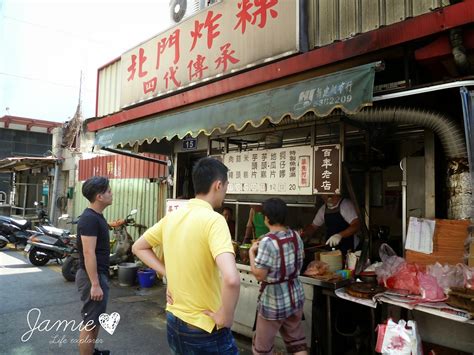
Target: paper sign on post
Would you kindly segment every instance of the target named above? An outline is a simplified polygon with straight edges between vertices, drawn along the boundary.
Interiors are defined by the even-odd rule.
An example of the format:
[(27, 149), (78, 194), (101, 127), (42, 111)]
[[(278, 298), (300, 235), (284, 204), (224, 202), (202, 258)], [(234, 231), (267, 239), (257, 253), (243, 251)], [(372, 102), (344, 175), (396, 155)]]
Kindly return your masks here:
[(433, 239), (436, 221), (422, 218), (410, 217), (405, 248), (406, 249), (427, 254), (433, 254)]

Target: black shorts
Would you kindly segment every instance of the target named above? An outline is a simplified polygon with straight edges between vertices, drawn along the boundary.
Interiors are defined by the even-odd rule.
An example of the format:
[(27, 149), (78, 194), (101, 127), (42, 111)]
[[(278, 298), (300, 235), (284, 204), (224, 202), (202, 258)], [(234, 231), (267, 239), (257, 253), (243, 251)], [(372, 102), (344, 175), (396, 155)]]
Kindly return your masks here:
[(95, 301), (91, 300), (90, 295), (91, 283), (87, 273), (84, 269), (80, 268), (77, 270), (75, 283), (80, 294), (81, 301), (83, 302), (83, 306), (81, 310), (81, 314), (83, 319), (83, 325), (85, 326), (90, 319), (94, 322), (94, 325), (99, 325), (99, 317), (101, 314), (106, 312), (106, 309), (109, 292), (108, 278), (107, 275), (99, 273), (99, 283), (101, 288), (103, 292), (103, 297), (101, 301)]

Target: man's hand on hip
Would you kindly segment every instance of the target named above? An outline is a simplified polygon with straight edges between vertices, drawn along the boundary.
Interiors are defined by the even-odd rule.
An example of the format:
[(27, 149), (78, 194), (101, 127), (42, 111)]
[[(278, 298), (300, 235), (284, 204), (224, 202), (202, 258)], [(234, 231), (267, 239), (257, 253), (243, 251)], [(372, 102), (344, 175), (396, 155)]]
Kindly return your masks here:
[(206, 310), (207, 311), (203, 311), (203, 313), (212, 318), (216, 325), (220, 328), (231, 328), (231, 327), (233, 323), (233, 317), (228, 318), (224, 313), (222, 306), (218, 311), (214, 313), (214, 312)]

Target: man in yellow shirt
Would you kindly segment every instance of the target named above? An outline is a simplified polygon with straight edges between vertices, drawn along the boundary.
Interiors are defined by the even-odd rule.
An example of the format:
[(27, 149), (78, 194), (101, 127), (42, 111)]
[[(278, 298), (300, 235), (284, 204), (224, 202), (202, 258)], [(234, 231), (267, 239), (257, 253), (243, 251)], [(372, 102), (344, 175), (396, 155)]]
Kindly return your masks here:
[[(168, 342), (172, 351), (177, 354), (202, 353), (237, 354), (238, 351), (230, 329), (233, 322), (234, 312), (238, 300), (240, 285), (240, 279), (235, 262), (235, 257), (228, 226), (223, 216), (212, 209), (221, 207), (225, 197), (228, 183), (227, 176), (227, 167), (218, 160), (207, 157), (199, 160), (194, 167), (192, 175), (196, 198), (190, 200), (187, 205), (167, 215), (147, 231), (133, 244), (133, 252), (146, 264), (162, 275), (166, 275), (168, 285), (167, 294), (167, 320)], [(151, 249), (158, 245), (163, 246), (164, 260), (159, 260)]]

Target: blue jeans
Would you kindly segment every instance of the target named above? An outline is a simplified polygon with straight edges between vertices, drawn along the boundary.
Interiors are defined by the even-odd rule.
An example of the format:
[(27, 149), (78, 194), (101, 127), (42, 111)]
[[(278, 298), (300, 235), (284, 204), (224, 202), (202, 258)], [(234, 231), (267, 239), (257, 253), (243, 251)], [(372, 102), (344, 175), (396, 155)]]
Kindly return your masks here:
[(233, 336), (229, 328), (223, 328), (209, 333), (203, 330), (188, 324), (167, 311), (167, 335), (168, 343), (173, 353), (187, 355), (196, 354), (238, 354), (238, 350), (235, 343)]

